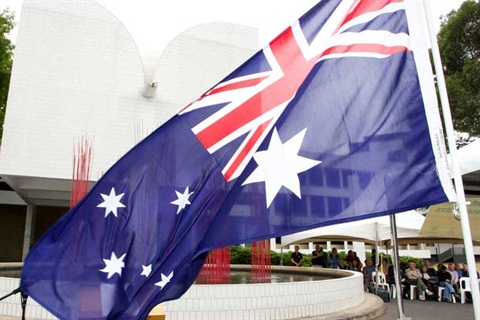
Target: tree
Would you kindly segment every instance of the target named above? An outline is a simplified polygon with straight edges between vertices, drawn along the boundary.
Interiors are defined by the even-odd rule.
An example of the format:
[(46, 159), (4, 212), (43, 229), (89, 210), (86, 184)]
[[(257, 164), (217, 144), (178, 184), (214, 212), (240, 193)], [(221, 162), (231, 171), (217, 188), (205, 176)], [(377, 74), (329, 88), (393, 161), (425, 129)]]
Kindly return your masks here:
[(10, 80), (13, 58), (12, 60), (14, 46), (6, 36), (14, 28), (14, 14), (7, 9), (0, 12), (0, 143), (3, 133), (3, 126)]
[(468, 133), (474, 136), (480, 136), (480, 4), (473, 1), (465, 1), (457, 11), (453, 11), (443, 18), (441, 29), (437, 37), (442, 58), (450, 104), (452, 111), (454, 124), (457, 130)]

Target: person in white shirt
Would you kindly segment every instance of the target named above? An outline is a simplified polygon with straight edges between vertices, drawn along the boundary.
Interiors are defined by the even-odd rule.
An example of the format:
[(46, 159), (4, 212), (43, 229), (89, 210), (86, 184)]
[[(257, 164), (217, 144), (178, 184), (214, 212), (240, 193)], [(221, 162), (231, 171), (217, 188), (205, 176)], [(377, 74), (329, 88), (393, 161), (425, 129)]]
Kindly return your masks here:
[(452, 275), (451, 284), (457, 294), (459, 292), (458, 281), (459, 283), (459, 278), (458, 273), (455, 269), (455, 264), (453, 263), (449, 263), (448, 266), (448, 272)]

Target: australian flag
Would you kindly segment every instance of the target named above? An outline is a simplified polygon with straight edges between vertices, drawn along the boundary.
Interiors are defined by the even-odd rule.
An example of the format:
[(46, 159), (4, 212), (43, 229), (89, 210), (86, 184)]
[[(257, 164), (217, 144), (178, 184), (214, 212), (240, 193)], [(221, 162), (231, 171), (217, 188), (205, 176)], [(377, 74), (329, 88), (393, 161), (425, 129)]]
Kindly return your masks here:
[(124, 319), (145, 318), (151, 309), (160, 302), (179, 298), (194, 281), (209, 250), (221, 247), (279, 236), (319, 226), (379, 216), (448, 201), (451, 190), (444, 161), (443, 139), (426, 48), (415, 45), (408, 0), (363, 0), (357, 1), (323, 0), (240, 67), (132, 149), (107, 172), (82, 201), (62, 218), (39, 240), (26, 259), (21, 280), (21, 290), (31, 296), (55, 315), (63, 319)]

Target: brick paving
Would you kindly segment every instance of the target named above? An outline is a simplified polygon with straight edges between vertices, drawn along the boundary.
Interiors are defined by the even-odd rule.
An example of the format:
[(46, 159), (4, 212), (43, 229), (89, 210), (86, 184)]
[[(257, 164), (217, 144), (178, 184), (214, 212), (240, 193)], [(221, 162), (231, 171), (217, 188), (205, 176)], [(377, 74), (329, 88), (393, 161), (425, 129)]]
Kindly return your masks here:
[[(443, 302), (433, 301), (408, 300), (404, 298), (404, 312), (405, 316), (414, 320), (474, 320), (474, 311), (472, 303), (461, 304), (458, 300), (456, 304)], [(391, 320), (398, 319), (397, 299), (392, 299), (389, 303), (385, 303), (385, 314), (377, 320)]]

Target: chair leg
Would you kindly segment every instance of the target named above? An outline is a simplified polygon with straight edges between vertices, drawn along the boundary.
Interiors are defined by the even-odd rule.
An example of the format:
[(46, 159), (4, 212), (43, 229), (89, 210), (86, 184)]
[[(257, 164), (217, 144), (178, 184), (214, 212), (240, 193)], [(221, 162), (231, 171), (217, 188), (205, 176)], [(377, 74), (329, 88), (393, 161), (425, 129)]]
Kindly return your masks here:
[(396, 288), (394, 284), (393, 283), (390, 287), (391, 291), (391, 298), (394, 299), (396, 298)]
[(414, 300), (415, 298), (414, 299), (415, 295), (416, 285), (411, 285), (410, 288), (410, 300)]
[(440, 302), (442, 301), (443, 291), (445, 288), (439, 286), (438, 289), (438, 301)]

